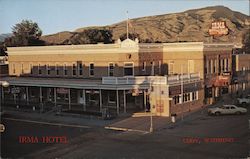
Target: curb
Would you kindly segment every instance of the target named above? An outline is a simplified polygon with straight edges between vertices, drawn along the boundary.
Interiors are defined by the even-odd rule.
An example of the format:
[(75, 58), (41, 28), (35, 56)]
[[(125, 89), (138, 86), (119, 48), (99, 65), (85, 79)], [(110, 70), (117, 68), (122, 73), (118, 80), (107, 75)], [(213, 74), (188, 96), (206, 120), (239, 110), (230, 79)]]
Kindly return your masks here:
[(126, 128), (112, 127), (106, 126), (103, 128), (111, 130), (120, 131), (134, 132), (139, 132), (145, 134), (151, 133), (148, 131), (139, 130)]

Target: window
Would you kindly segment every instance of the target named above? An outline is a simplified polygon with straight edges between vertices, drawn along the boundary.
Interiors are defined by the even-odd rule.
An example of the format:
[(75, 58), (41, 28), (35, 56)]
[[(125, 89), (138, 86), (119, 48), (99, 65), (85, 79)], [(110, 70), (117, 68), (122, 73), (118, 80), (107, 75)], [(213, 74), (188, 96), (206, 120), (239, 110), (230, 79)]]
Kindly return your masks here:
[(168, 74), (170, 75), (174, 73), (174, 61), (169, 61)]
[(111, 103), (115, 103), (116, 101), (116, 95), (115, 91), (109, 91), (108, 94), (108, 102)]
[(222, 66), (221, 71), (222, 72), (224, 72), (225, 66), (224, 59), (221, 59)]
[(41, 65), (39, 63), (38, 68), (38, 74), (41, 75), (42, 74)]
[(192, 100), (198, 100), (198, 91), (194, 92), (192, 92)]
[(67, 76), (67, 64), (64, 64), (64, 68), (63, 66), (64, 71), (64, 75)]
[(142, 71), (146, 71), (146, 62), (145, 60), (142, 64)]
[(49, 65), (50, 64), (46, 65), (47, 75), (50, 75), (51, 69)]
[(56, 75), (59, 75), (59, 65), (57, 63), (55, 68), (56, 72)]
[(226, 57), (224, 60), (225, 66), (224, 67), (224, 71), (228, 71), (228, 59)]
[(24, 74), (24, 66), (22, 62), (21, 67), (21, 73)]
[(194, 73), (195, 72), (194, 69), (194, 60), (188, 60), (188, 73)]
[(216, 73), (217, 61), (215, 58), (213, 68), (213, 72)]
[(16, 73), (15, 64), (11, 65), (13, 66), (13, 74), (15, 74)]
[(78, 66), (78, 73), (79, 75), (83, 75), (83, 67), (82, 63), (79, 63)]
[(212, 61), (208, 60), (207, 67), (207, 74), (210, 74), (211, 72), (211, 62)]
[(34, 65), (30, 64), (30, 74), (33, 74), (33, 66)]
[(134, 74), (134, 70), (133, 63), (124, 63), (124, 76), (133, 76)]
[(158, 64), (159, 70), (159, 74), (161, 74), (161, 61), (159, 61)]
[(213, 71), (214, 67), (214, 61), (212, 59), (210, 63), (211, 64), (210, 69), (211, 69), (210, 72), (211, 74), (215, 72)]
[(245, 75), (246, 73), (246, 67), (242, 67), (242, 75)]
[(151, 76), (154, 76), (155, 74), (155, 62), (153, 60), (151, 63)]
[(180, 102), (180, 96), (174, 96), (174, 102), (175, 104), (179, 104)]
[(90, 63), (89, 68), (89, 74), (90, 76), (94, 76), (94, 63)]
[(109, 69), (108, 70), (109, 74), (108, 72), (109, 76), (114, 76), (114, 64), (113, 63), (109, 63)]
[(76, 65), (77, 64), (73, 64), (72, 71), (73, 76), (77, 75), (76, 74), (76, 70), (77, 72), (76, 68), (77, 70)]

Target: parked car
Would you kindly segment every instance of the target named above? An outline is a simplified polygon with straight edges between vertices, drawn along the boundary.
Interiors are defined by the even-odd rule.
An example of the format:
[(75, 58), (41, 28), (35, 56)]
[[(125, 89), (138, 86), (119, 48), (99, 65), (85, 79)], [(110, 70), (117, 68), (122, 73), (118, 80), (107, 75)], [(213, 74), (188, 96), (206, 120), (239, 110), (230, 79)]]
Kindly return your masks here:
[(250, 104), (250, 95), (246, 96), (248, 97), (238, 98), (237, 99), (237, 100), (239, 104)]
[(247, 109), (240, 107), (238, 107), (234, 105), (222, 105), (224, 106), (213, 108), (209, 108), (208, 110), (208, 114), (212, 115), (216, 115), (229, 114), (243, 114), (247, 112)]

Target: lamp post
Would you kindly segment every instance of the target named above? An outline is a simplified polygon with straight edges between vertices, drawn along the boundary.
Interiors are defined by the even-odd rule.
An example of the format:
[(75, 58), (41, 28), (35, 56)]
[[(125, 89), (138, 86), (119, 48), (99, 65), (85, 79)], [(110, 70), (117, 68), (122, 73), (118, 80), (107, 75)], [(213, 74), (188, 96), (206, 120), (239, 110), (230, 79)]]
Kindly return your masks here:
[[(181, 65), (181, 103), (182, 105), (184, 100), (183, 99), (184, 96), (183, 95), (183, 65)], [(182, 114), (181, 112), (181, 118), (183, 121), (183, 112), (184, 114), (183, 109), (183, 104), (181, 107)]]
[(1, 92), (1, 99), (2, 99), (0, 103), (1, 105), (0, 104), (1, 110), (2, 112), (2, 101), (4, 101), (3, 97), (4, 99), (4, 92), (3, 88), (5, 88), (9, 87), (9, 83), (6, 81), (0, 81), (0, 85), (1, 89), (0, 94)]
[[(150, 128), (149, 132), (152, 133), (153, 131), (153, 118), (152, 109), (152, 105), (150, 105)], [(150, 80), (150, 89), (149, 89), (150, 91), (149, 95), (151, 95), (152, 89), (151, 81), (152, 82), (154, 82)], [(149, 98), (150, 100), (150, 97)]]

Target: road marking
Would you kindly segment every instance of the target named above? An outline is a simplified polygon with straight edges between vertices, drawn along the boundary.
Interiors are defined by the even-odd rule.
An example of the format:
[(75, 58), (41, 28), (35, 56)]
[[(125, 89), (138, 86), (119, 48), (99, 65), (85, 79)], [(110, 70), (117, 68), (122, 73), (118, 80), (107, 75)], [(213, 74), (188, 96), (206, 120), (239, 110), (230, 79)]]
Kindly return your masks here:
[(33, 123), (42, 124), (48, 125), (61, 126), (70, 127), (85, 128), (91, 128), (88, 126), (74, 125), (65, 124), (53, 123), (47, 122), (35, 121), (22, 119), (8, 118), (4, 118), (4, 119), (16, 121), (25, 122)]
[(248, 120), (249, 122), (249, 130), (250, 128), (250, 119)]
[(5, 128), (6, 127), (2, 124), (0, 124), (0, 131), (1, 133), (4, 132)]
[(113, 127), (111, 127), (107, 126), (103, 128), (113, 130), (122, 131), (126, 131), (135, 132), (139, 132), (145, 134), (149, 133), (149, 131), (138, 130), (134, 129), (125, 128)]

